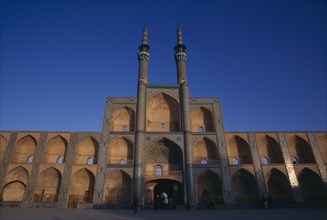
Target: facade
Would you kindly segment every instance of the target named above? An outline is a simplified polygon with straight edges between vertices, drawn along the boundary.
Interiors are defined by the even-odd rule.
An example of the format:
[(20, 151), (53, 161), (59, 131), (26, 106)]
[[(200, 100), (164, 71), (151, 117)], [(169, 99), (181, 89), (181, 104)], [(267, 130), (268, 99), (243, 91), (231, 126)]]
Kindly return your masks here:
[(129, 206), (137, 195), (140, 206), (160, 208), (164, 191), (172, 204), (189, 208), (203, 208), (213, 204), (217, 207), (232, 207), (240, 205), (257, 206), (263, 197), (270, 196), (275, 205), (287, 206), (313, 204), (327, 204), (327, 132), (225, 132), (219, 98), (193, 98), (189, 96), (186, 73), (186, 47), (183, 43), (181, 28), (177, 29), (177, 44), (174, 49), (177, 69), (177, 84), (171, 85), (148, 84), (148, 64), (150, 56), (150, 48), (147, 43), (147, 29), (144, 27), (142, 39), (138, 54), (139, 66), (137, 97), (107, 97), (102, 128), (102, 132), (67, 132), (1, 131), (0, 136), (0, 202), (2, 206), (11, 205), (30, 207), (102, 208), (114, 206)]

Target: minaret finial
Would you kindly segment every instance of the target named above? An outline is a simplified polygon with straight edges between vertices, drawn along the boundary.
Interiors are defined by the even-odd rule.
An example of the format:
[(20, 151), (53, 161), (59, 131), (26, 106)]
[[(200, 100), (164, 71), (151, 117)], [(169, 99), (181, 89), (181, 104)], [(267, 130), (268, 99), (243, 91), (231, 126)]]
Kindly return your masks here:
[(183, 44), (182, 39), (182, 34), (181, 27), (182, 26), (178, 25), (177, 32), (178, 36), (177, 40), (177, 44)]
[(144, 25), (142, 39), (142, 44), (147, 44), (147, 27), (145, 23)]

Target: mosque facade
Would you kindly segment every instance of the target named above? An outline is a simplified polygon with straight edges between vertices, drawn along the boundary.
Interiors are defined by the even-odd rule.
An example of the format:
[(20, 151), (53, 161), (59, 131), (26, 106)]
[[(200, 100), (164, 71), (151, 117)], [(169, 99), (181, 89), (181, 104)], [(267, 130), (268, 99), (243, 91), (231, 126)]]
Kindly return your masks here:
[(150, 48), (147, 42), (147, 29), (144, 28), (138, 54), (139, 68), (138, 72), (137, 97), (107, 97), (101, 132), (0, 131), (0, 206), (83, 208), (129, 207), (136, 196), (142, 207), (164, 208), (163, 194), (169, 206), (174, 207), (181, 206), (189, 209), (215, 207), (259, 206), (263, 198), (270, 197), (276, 206), (297, 206), (319, 204), (327, 205), (327, 132), (225, 132), (220, 102), (217, 97), (198, 98), (190, 97), (186, 71), (186, 47), (183, 43), (181, 29), (177, 28), (177, 44), (174, 49), (177, 69), (177, 83), (170, 85), (148, 84), (148, 65), (150, 58)]

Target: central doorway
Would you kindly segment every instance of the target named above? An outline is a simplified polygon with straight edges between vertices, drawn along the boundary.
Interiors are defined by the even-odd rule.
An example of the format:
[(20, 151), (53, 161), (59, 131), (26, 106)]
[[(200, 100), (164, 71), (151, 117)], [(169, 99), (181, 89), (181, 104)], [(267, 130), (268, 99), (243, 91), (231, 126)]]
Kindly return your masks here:
[[(167, 208), (172, 208), (177, 206), (175, 205), (183, 205), (184, 203), (184, 193), (183, 184), (177, 181), (168, 179), (156, 179), (158, 180), (149, 181), (146, 185), (146, 203), (149, 205), (153, 205), (154, 209)], [(165, 201), (165, 196), (169, 203), (170, 204), (165, 204), (164, 199)]]

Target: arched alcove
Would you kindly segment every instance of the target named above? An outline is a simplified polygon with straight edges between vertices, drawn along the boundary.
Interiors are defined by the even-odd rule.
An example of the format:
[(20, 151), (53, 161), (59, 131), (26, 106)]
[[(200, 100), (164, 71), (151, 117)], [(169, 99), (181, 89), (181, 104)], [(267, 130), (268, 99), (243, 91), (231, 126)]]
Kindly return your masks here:
[(299, 161), (299, 163), (315, 163), (315, 161), (313, 153), (311, 147), (307, 141), (300, 137), (296, 135), (295, 136), (296, 143), (295, 147), (296, 155)]
[(85, 168), (83, 168), (72, 175), (69, 193), (69, 204), (72, 199), (78, 197), (79, 202), (90, 203), (92, 203), (93, 199), (94, 189), (95, 178), (93, 173), (89, 170)]
[(174, 98), (164, 93), (160, 93), (147, 100), (146, 111), (146, 131), (170, 132), (175, 131), (179, 131), (180, 127), (180, 123), (179, 104)]
[(27, 170), (21, 166), (19, 166), (9, 171), (6, 175), (4, 179), (4, 184), (9, 182), (13, 182), (18, 180), (19, 181), (25, 184), (27, 183), (28, 177), (29, 176)]
[(78, 143), (75, 150), (74, 164), (88, 164), (88, 162), (90, 158), (93, 160), (93, 164), (97, 164), (98, 151), (99, 147), (98, 142), (93, 138), (89, 136), (85, 138), (84, 138), (78, 142)]
[(235, 203), (240, 204), (246, 204), (257, 203), (258, 201), (258, 190), (257, 183), (256, 179), (253, 174), (244, 169), (239, 169), (232, 177), (232, 183), (233, 191), (235, 199)]
[(36, 149), (37, 143), (37, 141), (31, 135), (27, 135), (16, 142), (11, 160), (11, 162), (26, 163), (28, 158), (34, 155)]
[(277, 141), (273, 138), (267, 135), (266, 136), (267, 144), (266, 148), (267, 147), (268, 158), (270, 163), (284, 163), (283, 157), (281, 149), (281, 147)]
[(6, 138), (4, 136), (0, 135), (0, 165), (2, 161), (5, 153), (8, 142)]
[(268, 190), (269, 194), (274, 202), (275, 203), (292, 203), (293, 201), (293, 196), (291, 186), (289, 180), (286, 175), (274, 167), (270, 172), (267, 183)]
[(121, 107), (123, 108), (119, 108), (113, 111), (111, 115), (110, 127), (110, 131), (134, 131), (135, 119), (135, 115), (134, 111), (127, 107)]
[(203, 137), (196, 141), (193, 145), (193, 151), (192, 149), (193, 155), (193, 163), (201, 163), (201, 161), (206, 160), (208, 164), (217, 164), (218, 162), (217, 148), (214, 142), (207, 138)]
[(64, 162), (64, 160), (67, 148), (67, 142), (62, 136), (58, 135), (50, 140), (46, 143), (43, 155), (42, 162), (43, 163), (58, 163), (58, 158), (61, 157), (62, 157), (62, 162)]
[(239, 164), (252, 164), (252, 157), (249, 144), (241, 137), (237, 135), (236, 135), (232, 138), (231, 138), (227, 145), (227, 149), (229, 158), (230, 164), (233, 164), (237, 159), (238, 163)]
[(4, 185), (2, 189), (0, 201), (7, 202), (22, 202), (24, 197), (26, 186), (25, 184), (20, 181), (17, 180), (17, 181), (10, 182)]
[(299, 174), (298, 179), (303, 198), (305, 202), (310, 203), (326, 203), (327, 201), (327, 193), (322, 180), (320, 176), (309, 168), (304, 168)]
[(202, 205), (209, 205), (210, 203), (215, 204), (224, 204), (224, 201), (222, 187), (222, 183), (220, 178), (218, 175), (211, 171), (207, 170), (199, 176), (197, 183), (198, 203)]
[(105, 203), (114, 204), (130, 204), (131, 200), (131, 195), (132, 181), (129, 175), (126, 173), (120, 170), (116, 170), (112, 172), (106, 177), (105, 184)]
[(213, 119), (212, 112), (206, 108), (202, 107), (196, 109), (191, 112), (191, 121), (192, 131), (195, 132), (213, 132), (214, 130), (214, 123)]
[(37, 182), (35, 188), (33, 201), (36, 202), (57, 202), (61, 181), (62, 177), (60, 172), (56, 169), (53, 167), (51, 167), (41, 172), (37, 179)]
[(126, 163), (131, 164), (133, 159), (133, 143), (124, 137), (119, 137), (110, 142), (108, 148), (107, 163), (114, 164), (121, 164), (122, 160), (124, 160)]

